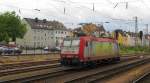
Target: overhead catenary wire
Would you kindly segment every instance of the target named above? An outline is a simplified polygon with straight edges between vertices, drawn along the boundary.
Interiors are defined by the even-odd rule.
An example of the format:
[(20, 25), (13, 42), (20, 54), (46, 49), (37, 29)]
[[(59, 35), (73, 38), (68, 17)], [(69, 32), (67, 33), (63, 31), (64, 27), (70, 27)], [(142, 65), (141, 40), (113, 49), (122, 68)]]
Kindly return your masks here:
[[(135, 20), (131, 20), (121, 19), (115, 19), (107, 16), (107, 18), (112, 19), (110, 20), (122, 21), (132, 21), (133, 22)], [(126, 5), (125, 4), (127, 10), (128, 8), (128, 6), (129, 2), (119, 2), (121, 3), (125, 3)], [(93, 12), (96, 12), (98, 11), (96, 11), (95, 11), (95, 7), (93, 3)], [(90, 4), (88, 3), (86, 3), (86, 4)], [(134, 2), (133, 0), (132, 2)], [(112, 3), (111, 1), (110, 3)], [(89, 7), (88, 9), (90, 9)], [(138, 1), (139, 1), (140, 0), (138, 0)], [(118, 3), (117, 4), (118, 6)], [(83, 6), (83, 5), (82, 4), (82, 6)], [(87, 8), (87, 7), (86, 6), (86, 8)], [(100, 12), (98, 12), (98, 13), (99, 13)], [(106, 17), (106, 16), (105, 15), (105, 17)], [(84, 3), (84, 4), (85, 4), (85, 3)]]
[[(114, 19), (114, 18), (107, 17), (108, 18), (112, 20), (116, 20), (116, 21), (134, 21), (134, 20), (126, 20), (126, 19)], [(93, 12), (97, 12), (97, 11), (95, 11), (95, 7), (93, 3)], [(126, 8), (128, 8), (128, 2), (126, 2)], [(92, 10), (90, 8), (87, 9)], [(83, 4), (82, 7), (83, 7)], [(86, 7), (87, 8), (87, 7)], [(99, 13), (99, 12), (98, 13)], [(105, 17), (106, 17), (106, 16)]]
[[(119, 19), (114, 18), (107, 16), (101, 15), (103, 16), (110, 19), (115, 20), (117, 20), (120, 21), (118, 20), (123, 21), (130, 21), (132, 20)], [(95, 9), (95, 3), (93, 3), (93, 11), (96, 12), (97, 12)], [(63, 3), (61, 2), (65, 3), (67, 2), (59, 0), (55, 0), (54, 1), (59, 2)], [(87, 7), (82, 5), (82, 7), (80, 4), (81, 9), (83, 7), (88, 9), (90, 10), (92, 9), (88, 8)], [(66, 12), (66, 7), (64, 7), (63, 10), (64, 10), (63, 13), (66, 14), (67, 10)], [(67, 3), (75, 4), (75, 3), (69, 0), (69, 2)], [(53, 8), (57, 9), (59, 12), (60, 10), (55, 7)], [(76, 3), (78, 3), (77, 1)], [(89, 4), (89, 3), (88, 2), (88, 4)], [(90, 4), (91, 4), (91, 3), (90, 2)], [(98, 4), (98, 3), (97, 2), (97, 4)], [(54, 5), (53, 4), (53, 6), (54, 6)], [(99, 14), (100, 14), (100, 13), (99, 12)]]
[[(68, 6), (69, 3), (72, 3), (70, 5), (72, 5), (72, 4), (78, 4), (79, 7), (81, 7), (81, 8), (84, 7), (84, 8), (87, 8), (89, 12), (92, 12), (92, 11), (95, 12), (92, 14), (97, 13), (100, 14), (102, 17), (108, 18), (108, 19), (111, 19), (112, 21), (124, 21), (124, 22), (133, 21), (132, 19), (122, 19), (122, 18), (119, 18), (117, 19), (117, 18), (114, 18), (110, 16), (103, 15), (100, 11), (96, 10), (96, 5), (95, 4), (101, 4), (101, 2), (98, 2), (98, 3), (88, 3), (88, 2), (86, 2), (84, 4), (89, 4), (89, 5), (93, 5), (93, 8), (89, 8), (81, 4), (78, 4), (78, 3), (80, 3), (80, 2), (76, 2), (76, 3), (70, 1), (70, 0), (68, 0), (67, 4), (68, 3), (67, 6), (62, 8), (62, 9), (56, 7), (52, 7), (54, 8), (60, 12), (60, 9), (62, 14), (62, 10), (65, 15), (67, 12), (66, 8), (70, 7)], [(146, 2), (142, 0), (132, 0), (132, 1), (129, 1), (129, 0), (127, 1), (128, 3), (133, 3), (137, 1), (143, 1), (143, 2), (141, 2), (143, 5)], [(57, 2), (65, 3), (63, 1), (60, 0), (53, 0)], [(25, 10), (21, 8), (18, 9), (21, 14), (22, 10)], [(115, 2), (109, 2), (110, 4), (114, 5)], [(128, 7), (128, 5), (126, 4), (126, 8), (130, 9)], [(37, 4), (35, 8), (37, 8), (37, 9), (39, 8)], [(38, 3), (38, 0), (36, 0), (36, 4)], [(110, 1), (110, 0), (106, 0), (106, 1)], [(148, 8), (147, 4), (145, 6), (147, 6), (147, 8)], [(30, 11), (34, 11), (29, 9)], [(41, 13), (42, 11), (39, 12)], [(122, 3), (121, 1), (120, 3)], [(118, 2), (119, 3), (119, 2)], [(144, 3), (143, 2), (144, 2)], [(53, 5), (54, 6), (54, 5)], [(64, 10), (64, 11), (63, 10)]]
[[(92, 3), (94, 4), (91, 3), (87, 3), (90, 4), (94, 5), (93, 6), (93, 8), (89, 8), (83, 5), (78, 6), (81, 8), (83, 7), (93, 11), (100, 14), (103, 16), (112, 20), (117, 20), (120, 21), (118, 20), (123, 21), (134, 21), (132, 20), (120, 19), (118, 17), (118, 19), (106, 16), (102, 15), (102, 14), (96, 10), (95, 9), (95, 3)], [(69, 3), (73, 4), (80, 3), (82, 2), (73, 2), (69, 0)], [(98, 4), (97, 2), (96, 4)], [(86, 5), (86, 2), (85, 3)]]

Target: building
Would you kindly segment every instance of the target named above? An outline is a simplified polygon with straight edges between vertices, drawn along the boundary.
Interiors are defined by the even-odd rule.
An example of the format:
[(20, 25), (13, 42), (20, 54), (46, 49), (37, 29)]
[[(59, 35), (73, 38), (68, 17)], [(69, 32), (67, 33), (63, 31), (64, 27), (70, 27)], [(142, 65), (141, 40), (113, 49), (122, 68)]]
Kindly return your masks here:
[(17, 39), (16, 43), (19, 45), (23, 46), (24, 47), (29, 47), (31, 48), (36, 47), (34, 48), (43, 47), (47, 47), (45, 46), (51, 47), (60, 46), (62, 42), (65, 37), (69, 36), (69, 30), (67, 30), (65, 26), (61, 23), (57, 21), (47, 21), (46, 19), (40, 20), (37, 18), (33, 19), (29, 18), (24, 18), (23, 22), (27, 25), (27, 32), (24, 37), (23, 39)]
[(96, 37), (100, 37), (105, 34), (106, 36), (106, 32), (103, 26), (104, 25), (98, 24), (96, 26), (96, 31), (95, 29), (94, 34)]
[[(96, 28), (95, 26), (95, 29), (91, 30), (92, 31), (92, 35), (94, 35), (96, 37), (101, 37), (102, 35), (106, 35), (107, 34), (103, 26), (99, 24), (95, 24)], [(86, 34), (86, 33), (83, 28), (82, 25), (81, 27), (75, 28), (73, 31), (77, 33), (83, 35), (81, 34)]]

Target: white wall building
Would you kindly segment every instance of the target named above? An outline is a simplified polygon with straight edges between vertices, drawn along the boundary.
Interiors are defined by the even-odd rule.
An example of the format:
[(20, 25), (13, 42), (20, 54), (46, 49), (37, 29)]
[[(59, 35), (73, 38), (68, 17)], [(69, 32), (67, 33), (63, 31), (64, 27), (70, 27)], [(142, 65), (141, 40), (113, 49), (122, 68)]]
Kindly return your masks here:
[(40, 20), (37, 18), (34, 19), (26, 18), (22, 21), (26, 24), (27, 24), (27, 32), (24, 37), (23, 39), (17, 39), (16, 43), (19, 45), (23, 46), (24, 47), (29, 47), (33, 48), (34, 47), (45, 47), (47, 46), (51, 47), (60, 46), (63, 40), (66, 36), (69, 36), (69, 32), (70, 33), (62, 23), (55, 21), (47, 21), (46, 19), (42, 20)]

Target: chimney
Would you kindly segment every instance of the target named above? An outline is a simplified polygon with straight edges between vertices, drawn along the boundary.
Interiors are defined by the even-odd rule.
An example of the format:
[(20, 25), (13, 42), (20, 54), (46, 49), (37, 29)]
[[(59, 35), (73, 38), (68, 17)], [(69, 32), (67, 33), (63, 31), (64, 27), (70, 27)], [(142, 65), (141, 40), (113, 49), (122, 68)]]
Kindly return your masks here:
[(35, 21), (36, 22), (38, 22), (38, 18), (36, 16)]
[(46, 23), (48, 21), (45, 19), (43, 19), (43, 23)]

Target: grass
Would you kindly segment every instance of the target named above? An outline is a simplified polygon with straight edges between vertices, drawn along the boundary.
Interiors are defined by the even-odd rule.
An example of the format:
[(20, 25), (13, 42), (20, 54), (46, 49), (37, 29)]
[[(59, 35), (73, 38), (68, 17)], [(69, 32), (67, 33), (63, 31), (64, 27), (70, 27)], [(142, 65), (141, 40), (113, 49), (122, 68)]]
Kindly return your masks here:
[(150, 53), (150, 47), (144, 46), (126, 46), (120, 45), (120, 54), (129, 54), (142, 53)]

